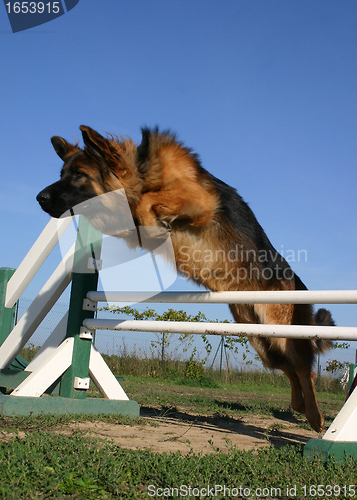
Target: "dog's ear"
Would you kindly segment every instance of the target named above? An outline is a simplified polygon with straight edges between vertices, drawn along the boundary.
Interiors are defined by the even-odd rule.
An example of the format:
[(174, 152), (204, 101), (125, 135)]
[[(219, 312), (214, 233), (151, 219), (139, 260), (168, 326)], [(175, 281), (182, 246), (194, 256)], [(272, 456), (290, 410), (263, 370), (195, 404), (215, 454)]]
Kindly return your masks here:
[(76, 147), (70, 144), (62, 138), (58, 136), (53, 136), (51, 139), (52, 144), (56, 152), (60, 158), (64, 161), (68, 153)]
[(141, 144), (137, 147), (137, 163), (139, 171), (144, 175), (149, 167), (150, 159), (150, 153), (149, 148), (150, 144), (151, 132), (148, 128), (145, 127), (141, 129), (142, 135), (142, 140)]
[(109, 141), (98, 133), (89, 127), (81, 125), (80, 129), (82, 132), (83, 139), (85, 146), (86, 150), (90, 155), (94, 156), (98, 156), (102, 159), (106, 160), (107, 156), (111, 154)]

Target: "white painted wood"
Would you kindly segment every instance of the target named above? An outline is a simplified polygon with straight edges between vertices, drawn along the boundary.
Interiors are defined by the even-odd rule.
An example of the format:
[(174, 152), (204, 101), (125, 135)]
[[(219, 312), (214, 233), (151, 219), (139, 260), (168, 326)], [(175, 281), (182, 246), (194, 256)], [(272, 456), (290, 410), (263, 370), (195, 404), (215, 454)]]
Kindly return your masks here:
[(5, 303), (5, 308), (12, 308), (46, 259), (68, 227), (72, 223), (73, 217), (68, 217), (61, 219), (51, 219), (46, 226), (17, 269), (8, 282)]
[(235, 336), (240, 335), (283, 338), (287, 337), (300, 339), (307, 338), (315, 339), (322, 338), (340, 340), (357, 340), (357, 327), (343, 327), (292, 325), (247, 324), (233, 323), (229, 324), (225, 323), (183, 322), (134, 320), (96, 319), (86, 318), (83, 323), (85, 327), (92, 330), (97, 329), (128, 331), (155, 332), (159, 333), (164, 332), (186, 334), (195, 334)]
[(334, 420), (325, 434), (322, 439), (324, 440), (340, 442), (357, 442), (357, 388), (355, 388)]
[(73, 352), (74, 338), (68, 338), (58, 347), (51, 357), (49, 357), (46, 364), (41, 366), (40, 369), (33, 372), (10, 394), (13, 396), (40, 397), (70, 366), (72, 362)]
[(357, 304), (357, 290), (323, 290), (319, 291), (301, 290), (296, 291), (241, 291), (219, 292), (197, 292), (193, 291), (187, 292), (129, 292), (105, 291), (89, 291), (86, 298), (94, 302), (134, 302), (157, 303), (208, 303), (241, 304), (274, 303), (315, 304)]
[(97, 302), (93, 302), (86, 298), (84, 299), (83, 300), (83, 304), (82, 309), (85, 311), (96, 311), (97, 309)]
[(74, 377), (74, 389), (83, 390), (88, 390), (90, 386), (90, 378), (88, 377), (84, 378), (78, 377)]
[(91, 349), (89, 367), (89, 375), (93, 382), (104, 397), (113, 400), (130, 400), (126, 394), (97, 349), (92, 344)]
[(49, 359), (57, 348), (65, 338), (67, 327), (68, 313), (67, 311), (51, 334), (47, 339), (41, 348), (25, 369), (26, 372), (33, 372), (39, 369), (43, 365), (47, 363)]
[(0, 347), (0, 369), (8, 367), (21, 350), (50, 310), (67, 287), (71, 281), (75, 246), (74, 244), (48, 280), (23, 316)]
[(93, 341), (93, 331), (89, 330), (82, 326), (81, 325), (80, 330), (79, 337), (80, 339), (89, 340)]

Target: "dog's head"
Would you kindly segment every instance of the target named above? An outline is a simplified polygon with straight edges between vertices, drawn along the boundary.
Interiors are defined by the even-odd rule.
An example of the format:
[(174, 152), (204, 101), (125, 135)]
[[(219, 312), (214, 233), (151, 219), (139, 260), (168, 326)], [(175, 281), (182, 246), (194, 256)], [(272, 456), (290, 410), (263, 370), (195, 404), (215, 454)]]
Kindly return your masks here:
[(84, 202), (99, 195), (124, 188), (130, 206), (134, 208), (140, 199), (142, 186), (141, 178), (138, 173), (136, 165), (137, 149), (133, 141), (126, 139), (105, 138), (92, 129), (86, 126), (81, 126), (84, 145), (83, 149), (79, 148), (78, 144), (72, 145), (59, 136), (52, 137), (51, 142), (57, 154), (64, 162), (61, 173), (60, 180), (42, 190), (36, 198), (43, 210), (53, 217), (58, 218), (78, 205), (85, 206)]

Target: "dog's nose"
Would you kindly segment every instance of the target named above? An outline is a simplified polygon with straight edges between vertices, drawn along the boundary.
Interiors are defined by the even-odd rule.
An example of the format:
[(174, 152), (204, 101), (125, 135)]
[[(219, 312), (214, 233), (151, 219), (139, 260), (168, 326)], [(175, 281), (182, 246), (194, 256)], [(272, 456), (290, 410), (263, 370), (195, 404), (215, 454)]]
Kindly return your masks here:
[(40, 205), (44, 205), (49, 202), (51, 197), (49, 193), (49, 192), (44, 190), (39, 193), (36, 198)]

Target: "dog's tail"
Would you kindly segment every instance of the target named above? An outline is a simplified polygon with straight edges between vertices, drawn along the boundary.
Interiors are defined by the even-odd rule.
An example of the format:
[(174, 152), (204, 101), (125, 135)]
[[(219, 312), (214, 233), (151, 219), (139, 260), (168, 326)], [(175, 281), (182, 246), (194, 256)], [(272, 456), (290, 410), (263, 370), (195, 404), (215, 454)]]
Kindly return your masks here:
[[(319, 326), (335, 326), (335, 323), (329, 311), (325, 309), (321, 308), (315, 313), (314, 318), (314, 325)], [(314, 340), (315, 348), (316, 353), (323, 353), (332, 348), (333, 346), (333, 341), (326, 339), (318, 339)]]

